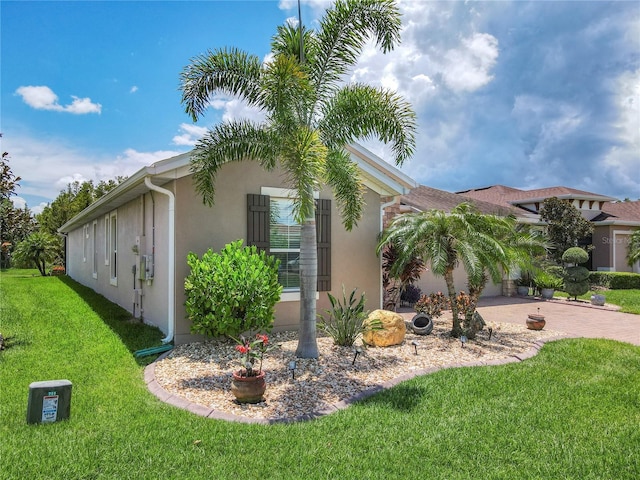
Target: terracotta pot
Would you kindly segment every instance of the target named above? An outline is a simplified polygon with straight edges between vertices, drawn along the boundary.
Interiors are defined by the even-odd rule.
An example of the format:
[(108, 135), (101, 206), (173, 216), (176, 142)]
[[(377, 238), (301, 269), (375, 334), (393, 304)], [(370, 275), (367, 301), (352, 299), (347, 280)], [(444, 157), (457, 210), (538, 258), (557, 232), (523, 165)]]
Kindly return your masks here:
[(535, 330), (542, 330), (546, 323), (544, 315), (536, 314), (529, 314), (526, 323), (528, 329)]
[(260, 372), (257, 376), (247, 377), (242, 377), (239, 371), (232, 373), (233, 378), (231, 385), (231, 391), (239, 403), (258, 403), (262, 401), (266, 389), (265, 372)]
[(431, 333), (433, 329), (433, 324), (432, 317), (425, 313), (419, 313), (413, 317), (411, 325), (413, 332), (418, 335), (427, 335)]

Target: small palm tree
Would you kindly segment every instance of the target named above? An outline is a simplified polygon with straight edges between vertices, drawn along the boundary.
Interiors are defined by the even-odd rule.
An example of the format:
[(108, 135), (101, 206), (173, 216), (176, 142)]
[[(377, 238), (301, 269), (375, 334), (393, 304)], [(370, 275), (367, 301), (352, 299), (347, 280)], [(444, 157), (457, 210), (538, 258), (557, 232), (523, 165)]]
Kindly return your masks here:
[(635, 263), (640, 261), (640, 229), (633, 232), (630, 238), (630, 242), (628, 247), (628, 251), (627, 260), (629, 266), (633, 266)]
[[(504, 271), (508, 272), (513, 266), (526, 264), (532, 258), (532, 254), (544, 249), (544, 245), (540, 238), (517, 226), (514, 216), (503, 217), (481, 214), (468, 203), (462, 203), (454, 208), (450, 213), (438, 210), (402, 215), (396, 218), (390, 226), (383, 234), (378, 246), (379, 251), (390, 243), (397, 247), (401, 261), (396, 262), (394, 269), (401, 270), (403, 263), (417, 256), (430, 265), (433, 273), (445, 279), (453, 316), (452, 336), (459, 337), (463, 332), (459, 314), (472, 315), (480, 295), (488, 280), (500, 281)], [(471, 308), (464, 312), (458, 312), (453, 272), (461, 264), (466, 271), (471, 299)]]
[(37, 232), (30, 235), (24, 240), (17, 245), (13, 253), (13, 258), (17, 264), (21, 264), (27, 266), (34, 266), (38, 269), (42, 276), (46, 276), (46, 264), (54, 261), (57, 255), (60, 243), (58, 238), (48, 233)]
[(372, 37), (385, 53), (399, 42), (401, 26), (399, 11), (393, 0), (338, 0), (321, 20), (317, 31), (287, 26), (280, 27), (272, 42), (273, 57), (263, 64), (258, 57), (234, 48), (219, 49), (193, 59), (181, 74), (182, 102), (194, 121), (203, 115), (213, 95), (222, 93), (238, 97), (265, 113), (265, 121), (239, 120), (227, 121), (213, 127), (197, 144), (193, 155), (192, 166), (196, 188), (206, 204), (213, 204), (216, 174), (225, 163), (249, 160), (258, 162), (268, 171), (280, 165), (287, 174), (287, 184), (298, 193), (294, 201), (294, 217), (302, 225), (300, 250), (301, 302), (300, 338), (296, 354), (300, 357), (317, 359), (316, 326), (316, 308), (317, 260), (314, 192), (323, 183), (332, 187), (347, 230), (353, 229), (364, 211), (363, 188), (356, 166), (345, 149), (346, 145), (360, 138), (377, 137), (392, 144), (396, 164), (400, 165), (412, 154), (415, 144), (415, 115), (409, 104), (394, 93), (362, 84), (344, 84), (344, 78), (355, 64), (366, 42)]

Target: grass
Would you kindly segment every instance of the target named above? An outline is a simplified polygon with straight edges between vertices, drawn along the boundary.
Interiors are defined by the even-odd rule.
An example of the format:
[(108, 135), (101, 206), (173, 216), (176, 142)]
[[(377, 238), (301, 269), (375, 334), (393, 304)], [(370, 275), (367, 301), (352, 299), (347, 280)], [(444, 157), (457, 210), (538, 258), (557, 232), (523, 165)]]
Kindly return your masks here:
[[(579, 299), (590, 300), (591, 295), (598, 294), (605, 294), (607, 304), (616, 305), (620, 307), (620, 311), (625, 313), (640, 314), (640, 290), (636, 289), (626, 289), (622, 290), (606, 290), (590, 291), (582, 296), (578, 296)], [(567, 293), (557, 292), (555, 296), (568, 297)]]
[[(199, 417), (162, 403), (147, 391), (142, 378), (142, 367), (135, 362), (125, 339), (135, 336), (120, 333), (100, 317), (109, 309), (105, 298), (89, 295), (67, 278), (3, 275), (0, 281), (0, 331), (9, 338), (9, 348), (0, 354), (0, 451), (2, 479), (42, 478), (75, 479), (139, 478), (204, 479), (250, 478), (361, 479), (416, 478), (469, 479), (569, 479), (634, 479), (640, 477), (640, 347), (612, 341), (577, 339), (548, 343), (536, 357), (520, 363), (496, 367), (450, 369), (402, 383), (348, 409), (311, 422), (272, 426), (235, 424)], [(25, 425), (28, 385), (33, 381), (65, 378), (73, 382), (71, 420), (45, 425)], [(124, 330), (135, 326), (119, 319)]]

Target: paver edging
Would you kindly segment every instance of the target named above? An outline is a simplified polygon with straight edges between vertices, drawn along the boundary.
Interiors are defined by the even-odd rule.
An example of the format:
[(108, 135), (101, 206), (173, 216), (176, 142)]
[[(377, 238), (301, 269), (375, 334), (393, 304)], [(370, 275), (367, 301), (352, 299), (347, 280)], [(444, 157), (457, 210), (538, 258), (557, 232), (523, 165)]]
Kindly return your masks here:
[(577, 337), (566, 334), (563, 334), (534, 342), (533, 346), (523, 352), (505, 357), (488, 360), (480, 360), (472, 362), (452, 364), (447, 366), (438, 366), (415, 370), (373, 386), (355, 395), (326, 406), (319, 410), (295, 417), (266, 419), (246, 417), (216, 410), (199, 404), (194, 403), (185, 398), (167, 391), (155, 380), (155, 363), (167, 356), (170, 352), (165, 353), (152, 363), (145, 367), (144, 376), (149, 391), (162, 401), (171, 405), (204, 417), (220, 420), (251, 424), (260, 424), (264, 425), (290, 423), (313, 420), (347, 408), (356, 403), (413, 378), (434, 373), (438, 371), (450, 368), (460, 368), (486, 366), (499, 366), (523, 361), (536, 355), (545, 343), (558, 340)]

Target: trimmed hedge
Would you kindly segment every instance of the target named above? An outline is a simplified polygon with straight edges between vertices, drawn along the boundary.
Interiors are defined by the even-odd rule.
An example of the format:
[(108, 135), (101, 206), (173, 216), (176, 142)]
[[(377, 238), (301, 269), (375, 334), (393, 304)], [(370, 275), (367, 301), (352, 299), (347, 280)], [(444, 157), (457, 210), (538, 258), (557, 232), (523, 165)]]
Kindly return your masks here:
[(599, 286), (609, 288), (614, 290), (621, 289), (640, 289), (640, 274), (627, 272), (618, 272), (597, 271), (593, 272), (590, 272), (589, 279), (590, 286)]

